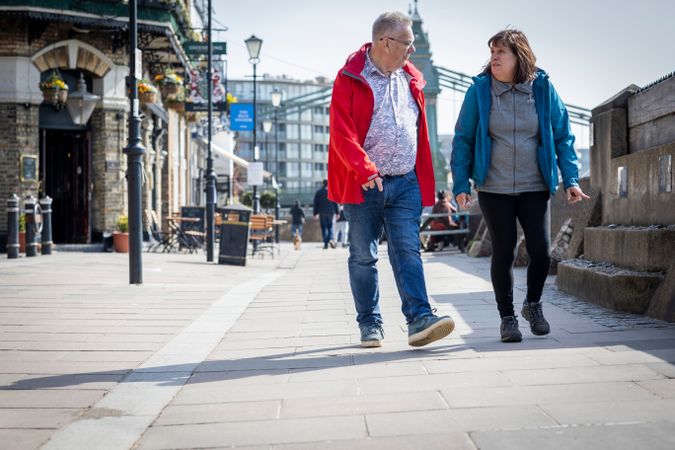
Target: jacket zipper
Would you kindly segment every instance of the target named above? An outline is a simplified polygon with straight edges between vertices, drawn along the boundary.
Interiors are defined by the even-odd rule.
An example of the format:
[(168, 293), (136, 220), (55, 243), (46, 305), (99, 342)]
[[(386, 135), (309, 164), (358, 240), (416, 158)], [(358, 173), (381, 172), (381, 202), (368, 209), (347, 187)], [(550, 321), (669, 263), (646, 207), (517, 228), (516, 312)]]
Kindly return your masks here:
[(516, 194), (516, 99), (515, 90), (512, 86), (513, 113), (513, 193)]

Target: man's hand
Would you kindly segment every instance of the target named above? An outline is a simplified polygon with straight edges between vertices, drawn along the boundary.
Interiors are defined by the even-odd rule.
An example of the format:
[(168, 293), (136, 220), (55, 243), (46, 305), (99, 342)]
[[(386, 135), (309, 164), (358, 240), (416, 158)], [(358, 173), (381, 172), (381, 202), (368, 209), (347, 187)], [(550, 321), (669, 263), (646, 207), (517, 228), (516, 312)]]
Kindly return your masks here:
[(362, 185), (362, 189), (365, 191), (372, 189), (377, 185), (378, 190), (381, 192), (383, 191), (382, 178), (378, 176), (379, 177), (377, 177)]
[(571, 204), (584, 200), (590, 199), (589, 195), (584, 194), (582, 190), (577, 186), (572, 186), (566, 189), (568, 203)]
[(319, 214), (315, 214), (314, 217), (314, 219), (318, 219), (319, 218)]
[(460, 209), (465, 209), (471, 206), (471, 194), (461, 193), (457, 195), (455, 199)]

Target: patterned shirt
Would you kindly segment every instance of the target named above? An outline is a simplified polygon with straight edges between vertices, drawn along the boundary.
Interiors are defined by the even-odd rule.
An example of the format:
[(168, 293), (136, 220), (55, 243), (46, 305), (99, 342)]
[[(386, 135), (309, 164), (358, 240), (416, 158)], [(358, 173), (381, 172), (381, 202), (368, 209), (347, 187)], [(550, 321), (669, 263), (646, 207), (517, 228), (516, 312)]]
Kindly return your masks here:
[(419, 113), (419, 108), (410, 90), (408, 77), (402, 68), (392, 72), (390, 76), (385, 75), (376, 68), (366, 51), (366, 63), (361, 74), (366, 80), (372, 89), (374, 97), (374, 109), (370, 125), (364, 145), (364, 150), (382, 175), (401, 175), (409, 172), (415, 168), (417, 148), (417, 125)]

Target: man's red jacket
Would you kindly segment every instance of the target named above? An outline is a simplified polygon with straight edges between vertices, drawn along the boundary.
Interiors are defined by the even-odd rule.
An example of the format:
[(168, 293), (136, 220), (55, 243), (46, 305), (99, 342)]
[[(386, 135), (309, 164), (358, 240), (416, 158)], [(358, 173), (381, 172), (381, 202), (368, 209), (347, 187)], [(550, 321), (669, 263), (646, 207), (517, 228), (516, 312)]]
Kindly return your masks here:
[[(330, 108), (330, 134), (328, 168), (328, 189), (329, 197), (332, 201), (343, 204), (358, 204), (364, 201), (362, 186), (379, 171), (367, 155), (363, 147), (372, 118), (374, 99), (372, 90), (361, 73), (365, 65), (366, 53), (372, 44), (365, 44), (360, 50), (350, 55), (343, 68), (339, 71), (334, 83)], [(410, 89), (419, 108), (417, 154), (415, 168), (421, 193), (423, 206), (430, 206), (434, 204), (435, 196), (435, 184), (424, 100), (423, 89), (426, 83), (421, 72), (408, 61), (403, 69), (410, 77)]]

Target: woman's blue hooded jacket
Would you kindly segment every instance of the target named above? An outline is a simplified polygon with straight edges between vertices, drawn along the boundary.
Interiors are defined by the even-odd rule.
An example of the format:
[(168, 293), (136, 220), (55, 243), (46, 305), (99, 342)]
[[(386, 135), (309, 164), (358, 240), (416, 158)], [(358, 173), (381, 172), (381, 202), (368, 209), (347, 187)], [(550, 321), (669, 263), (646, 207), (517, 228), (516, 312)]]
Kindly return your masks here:
[[(451, 158), (451, 167), (453, 179), (453, 194), (471, 193), (469, 179), (472, 179), (478, 188), (484, 183), (490, 164), (492, 141), (489, 135), (489, 120), (491, 104), (491, 95), (490, 91), (491, 75), (484, 73), (473, 78), (474, 84), (468, 88), (456, 125)], [(538, 166), (551, 193), (555, 193), (559, 182), (558, 167), (561, 173), (564, 189), (578, 185), (578, 170), (576, 153), (573, 146), (575, 139), (571, 131), (567, 109), (549, 80), (548, 74), (539, 69), (533, 82), (533, 94), (539, 123), (540, 141), (537, 151)]]

